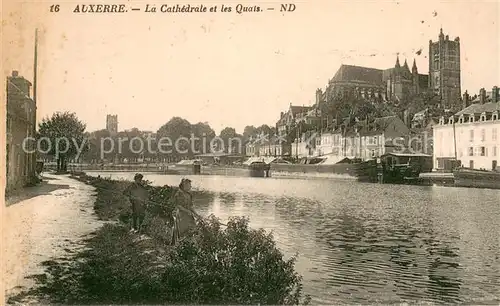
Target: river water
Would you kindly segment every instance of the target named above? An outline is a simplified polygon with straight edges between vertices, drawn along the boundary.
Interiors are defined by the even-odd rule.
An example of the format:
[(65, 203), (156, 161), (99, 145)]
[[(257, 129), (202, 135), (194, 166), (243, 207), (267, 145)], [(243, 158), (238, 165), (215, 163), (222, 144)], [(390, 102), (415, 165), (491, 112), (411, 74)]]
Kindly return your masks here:
[[(226, 176), (192, 176), (194, 189), (208, 191), (207, 198), (196, 200), (197, 209), (204, 214), (214, 214), (225, 221), (230, 216), (248, 216), (252, 227), (272, 230), (281, 250), (288, 256), (298, 253), (297, 271), (302, 274), (305, 293), (310, 294), (315, 304), (363, 303), (396, 303), (407, 302), (500, 304), (500, 191), (496, 190), (372, 184), (330, 179), (257, 178)], [(145, 174), (145, 178), (157, 185), (177, 185), (182, 177), (174, 175)], [(99, 173), (104, 177), (132, 179), (134, 173), (111, 173)]]

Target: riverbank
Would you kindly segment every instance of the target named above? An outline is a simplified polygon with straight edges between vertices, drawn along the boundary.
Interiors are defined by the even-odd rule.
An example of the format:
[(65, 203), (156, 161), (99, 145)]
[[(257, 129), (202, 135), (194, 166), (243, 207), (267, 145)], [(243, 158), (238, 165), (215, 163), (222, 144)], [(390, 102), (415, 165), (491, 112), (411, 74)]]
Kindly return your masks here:
[[(2, 225), (2, 249), (3, 279), (5, 294), (9, 298), (24, 290), (28, 290), (35, 285), (35, 280), (26, 277), (43, 274), (44, 263), (54, 259), (52, 257), (66, 257), (80, 250), (84, 245), (82, 237), (91, 233), (102, 225), (93, 213), (94, 191), (93, 187), (74, 180), (66, 176), (58, 176), (46, 173), (43, 178), (43, 182), (37, 186), (27, 188), (17, 195), (7, 199)], [(31, 297), (30, 302), (41, 301)]]
[[(116, 224), (108, 224), (97, 230), (91, 238), (86, 240), (86, 249), (71, 257), (44, 263), (47, 268), (45, 275), (36, 278), (37, 287), (13, 298), (11, 302), (24, 296), (34, 295), (50, 303), (79, 304), (180, 304), (298, 304), (303, 302), (301, 278), (294, 270), (295, 258), (284, 260), (283, 255), (277, 248), (272, 235), (249, 228), (247, 219), (232, 218), (224, 228), (213, 215), (198, 225), (193, 236), (184, 240), (174, 247), (168, 246), (167, 224), (163, 221), (156, 205), (149, 207), (145, 230), (147, 237), (129, 233), (129, 205), (121, 192), (129, 182), (92, 177), (81, 174), (75, 178), (95, 188), (97, 193), (93, 209), (100, 220), (118, 221)], [(151, 201), (158, 204), (167, 201), (176, 188), (148, 186)]]

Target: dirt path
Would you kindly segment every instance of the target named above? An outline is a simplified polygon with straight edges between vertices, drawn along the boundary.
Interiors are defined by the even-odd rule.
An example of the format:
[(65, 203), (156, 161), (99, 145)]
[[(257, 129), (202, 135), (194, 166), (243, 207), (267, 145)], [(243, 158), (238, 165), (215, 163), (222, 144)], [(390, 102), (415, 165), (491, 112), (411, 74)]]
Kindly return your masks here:
[(24, 278), (30, 275), (43, 273), (43, 269), (40, 265), (43, 261), (67, 255), (83, 245), (79, 244), (83, 237), (100, 227), (103, 223), (99, 221), (93, 212), (93, 206), (95, 198), (93, 187), (65, 176), (45, 175), (48, 182), (29, 190), (30, 197), (26, 199), (16, 200), (14, 204), (4, 208), (2, 255), (2, 261), (4, 276), (3, 282), (6, 296), (17, 293), (24, 287), (32, 287), (33, 281)]

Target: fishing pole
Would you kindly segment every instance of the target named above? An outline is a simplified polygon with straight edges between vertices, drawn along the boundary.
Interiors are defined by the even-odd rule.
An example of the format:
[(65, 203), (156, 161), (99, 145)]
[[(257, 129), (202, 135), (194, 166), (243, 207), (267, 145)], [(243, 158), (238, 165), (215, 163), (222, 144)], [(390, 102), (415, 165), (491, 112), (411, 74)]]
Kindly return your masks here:
[[(180, 205), (176, 205), (176, 207), (188, 212), (192, 214), (200, 220), (204, 222), (207, 218), (201, 216), (197, 213), (190, 209), (183, 207)], [(163, 204), (158, 202), (147, 199), (146, 201), (145, 199), (146, 205), (146, 207), (150, 207), (149, 203), (157, 205), (163, 208), (164, 206)], [(119, 195), (124, 195), (123, 192), (118, 191), (109, 189), (107, 188), (101, 188), (108, 191), (112, 193), (121, 194)], [(137, 200), (144, 201), (143, 199), (137, 196), (129, 195), (126, 196), (129, 198), (135, 199)], [(228, 227), (228, 225), (219, 221), (217, 221), (219, 224)]]

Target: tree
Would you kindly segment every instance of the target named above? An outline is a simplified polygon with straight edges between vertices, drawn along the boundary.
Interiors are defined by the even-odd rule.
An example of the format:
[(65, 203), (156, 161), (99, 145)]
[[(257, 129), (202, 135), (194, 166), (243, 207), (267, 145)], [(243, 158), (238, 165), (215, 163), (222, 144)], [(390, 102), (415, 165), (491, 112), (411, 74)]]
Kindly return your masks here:
[(44, 151), (48, 151), (48, 154), (55, 157), (57, 161), (57, 171), (62, 172), (67, 171), (67, 163), (68, 159), (79, 158), (84, 151), (87, 150), (86, 140), (84, 134), (86, 125), (77, 118), (75, 113), (63, 112), (55, 112), (51, 118), (44, 118), (39, 125), (39, 131), (38, 136)]
[(249, 138), (254, 138), (258, 133), (258, 131), (256, 127), (252, 125), (253, 126), (247, 126), (244, 128), (243, 135), (244, 140), (247, 141), (251, 139)]
[(132, 129), (118, 133), (114, 140), (115, 147), (117, 152), (120, 159), (125, 158), (130, 162), (137, 162), (138, 158), (143, 155), (146, 150), (147, 152), (147, 144), (142, 132), (137, 128), (132, 128)]
[[(223, 143), (223, 151), (226, 153), (242, 153), (242, 151), (243, 139), (242, 141), (243, 136), (237, 133), (235, 129), (231, 127), (227, 127), (222, 130), (221, 131), (219, 137), (222, 139)], [(218, 148), (219, 150), (222, 148)]]
[(182, 156), (190, 156), (190, 144), (189, 140), (191, 135), (191, 124), (185, 119), (178, 117), (174, 117), (171, 119), (158, 130), (157, 135), (157, 143), (159, 147), (160, 155), (164, 157), (172, 156), (174, 160), (178, 160)]
[(194, 151), (193, 154), (202, 154), (210, 152), (210, 144), (212, 140), (216, 135), (215, 131), (213, 130), (207, 122), (200, 122), (191, 126), (191, 131), (194, 136), (199, 139), (194, 141), (193, 146)]
[(257, 132), (258, 134), (262, 134), (270, 136), (275, 134), (276, 130), (275, 127), (271, 127), (265, 124), (263, 124), (257, 128)]
[(321, 103), (320, 107), (322, 118), (322, 129), (326, 128), (330, 129), (332, 128), (329, 123), (335, 119), (339, 123), (345, 118), (350, 118), (352, 119), (357, 118), (360, 120), (365, 120), (369, 118), (381, 117), (380, 105), (385, 105), (382, 103), (375, 103), (375, 99), (366, 99), (356, 95), (354, 91), (348, 90), (342, 94), (332, 95), (329, 102)]
[[(85, 160), (91, 163), (98, 162), (104, 159), (113, 159), (115, 153), (112, 149), (114, 144), (109, 131), (105, 129), (101, 129), (90, 133), (86, 133), (88, 150), (84, 156)], [(110, 151), (112, 153), (106, 153)]]

